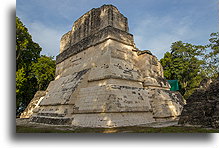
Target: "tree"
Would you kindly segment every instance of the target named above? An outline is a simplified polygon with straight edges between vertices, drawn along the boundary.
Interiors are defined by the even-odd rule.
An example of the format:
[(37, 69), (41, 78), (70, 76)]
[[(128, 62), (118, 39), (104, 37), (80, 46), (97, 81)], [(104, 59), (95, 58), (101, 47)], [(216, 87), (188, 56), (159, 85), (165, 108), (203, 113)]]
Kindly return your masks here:
[(202, 71), (202, 67), (201, 67), (204, 62), (204, 61), (199, 59), (199, 57), (203, 54), (202, 51), (204, 47), (202, 46), (195, 46), (191, 44), (187, 43), (183, 43), (182, 41), (178, 41), (178, 42), (173, 43), (171, 47), (171, 52), (169, 52), (165, 53), (164, 57), (160, 61), (164, 69), (164, 76), (168, 79), (175, 79), (179, 81), (180, 89), (181, 94), (186, 98), (192, 93), (195, 88), (197, 88), (204, 75)]
[(37, 80), (30, 74), (26, 72), (28, 71), (25, 71), (25, 68), (22, 68), (17, 71), (16, 72), (16, 102), (17, 108), (20, 104), (27, 105), (32, 98), (36, 91), (37, 91), (37, 86), (36, 88), (37, 82)]
[(28, 68), (33, 61), (36, 62), (38, 57), (40, 57), (40, 53), (42, 49), (37, 43), (33, 42), (32, 38), (28, 31), (28, 30), (23, 24), (17, 16), (16, 19), (16, 72), (19, 68), (20, 70), (23, 66), (25, 69), (29, 69)]
[(209, 36), (212, 38), (209, 39), (210, 43), (209, 44), (204, 47), (206, 47), (205, 51), (206, 53), (204, 57), (205, 63), (204, 68), (207, 76), (208, 74), (208, 77), (217, 77), (217, 76), (219, 72), (219, 32), (215, 33), (213, 33)]
[(37, 43), (33, 42), (31, 35), (29, 33), (27, 28), (26, 28), (18, 17), (16, 17), (16, 99), (17, 105), (21, 103), (25, 104), (26, 105), (30, 100), (38, 89), (36, 88), (37, 80), (30, 74), (31, 72), (31, 65), (33, 62), (37, 62), (37, 60), (40, 56), (40, 52), (42, 49)]
[(25, 92), (21, 90), (25, 90), (25, 86), (26, 86), (25, 84), (27, 83), (27, 79), (25, 75), (25, 71), (24, 68), (22, 68), (17, 71), (16, 72), (16, 99), (17, 97), (16, 102), (16, 106), (18, 106), (21, 101), (24, 101), (21, 99)]
[(18, 108), (20, 104), (27, 105), (33, 97), (37, 90), (44, 90), (48, 85), (51, 80), (54, 79), (55, 67), (55, 61), (53, 61), (51, 57), (41, 56), (40, 57), (40, 53), (42, 49), (39, 45), (33, 41), (31, 36), (29, 33), (27, 28), (26, 28), (18, 17), (16, 17), (16, 105)]
[(32, 66), (32, 72), (35, 77), (37, 80), (38, 90), (45, 90), (47, 87), (49, 83), (49, 82), (53, 80), (55, 75), (55, 62), (56, 61), (52, 60), (52, 57), (42, 56), (39, 59), (38, 57), (38, 61), (37, 63), (33, 63)]
[[(212, 51), (209, 53), (214, 56), (215, 56), (219, 54), (219, 32), (215, 33), (211, 33), (210, 37), (211, 36), (210, 40), (209, 38), (210, 43), (209, 46), (210, 46)], [(217, 63), (219, 61), (218, 57), (217, 59)]]

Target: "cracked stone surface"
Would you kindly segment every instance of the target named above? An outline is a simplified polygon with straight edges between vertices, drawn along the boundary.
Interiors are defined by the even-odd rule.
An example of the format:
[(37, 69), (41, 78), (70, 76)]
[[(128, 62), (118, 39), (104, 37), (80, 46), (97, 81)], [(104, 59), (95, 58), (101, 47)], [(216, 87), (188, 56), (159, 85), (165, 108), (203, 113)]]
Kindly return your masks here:
[(184, 108), (182, 112), (182, 114), (179, 121), (179, 124), (184, 125), (190, 125), (208, 127), (219, 128), (219, 76), (217, 79), (212, 82), (213, 81), (206, 81), (205, 84), (201, 84), (200, 88), (197, 90), (188, 98), (187, 103)]
[(89, 11), (79, 18), (74, 24), (71, 31), (63, 35), (60, 42), (60, 53), (56, 58), (56, 77), (54, 81), (50, 82), (45, 95), (41, 102), (39, 103), (39, 107), (34, 109), (30, 120), (34, 122), (50, 124), (79, 126), (84, 127), (114, 127), (138, 125), (160, 122), (171, 121), (178, 118), (181, 113), (183, 103), (181, 95), (176, 92), (169, 91), (169, 85), (163, 76), (163, 69), (157, 58), (149, 51), (141, 51), (136, 48), (134, 42), (133, 35), (128, 32), (128, 27), (127, 18), (123, 16), (115, 6), (109, 5), (103, 5), (102, 7), (93, 9)]

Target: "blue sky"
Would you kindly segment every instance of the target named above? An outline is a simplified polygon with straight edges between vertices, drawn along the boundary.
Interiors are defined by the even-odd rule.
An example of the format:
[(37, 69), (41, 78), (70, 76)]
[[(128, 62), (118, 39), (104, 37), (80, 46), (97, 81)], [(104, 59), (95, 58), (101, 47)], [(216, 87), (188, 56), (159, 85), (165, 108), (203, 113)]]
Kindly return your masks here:
[(17, 0), (16, 7), (16, 14), (29, 30), (35, 42), (39, 43), (43, 50), (40, 54), (45, 54), (49, 56), (55, 56), (59, 54), (59, 42), (62, 35), (68, 31), (70, 31), (73, 24), (79, 17), (91, 9), (99, 7), (105, 4), (112, 4), (116, 6), (122, 14), (123, 14), (128, 18), (129, 28), (129, 32), (134, 35), (134, 39), (137, 47), (140, 49), (147, 49), (149, 50), (160, 59), (162, 58), (165, 52), (169, 51), (171, 44), (172, 43), (179, 40), (194, 44), (204, 44), (208, 43), (210, 33), (214, 32), (218, 32), (218, 21), (219, 23), (218, 8), (219, 4), (217, 0), (143, 0)]

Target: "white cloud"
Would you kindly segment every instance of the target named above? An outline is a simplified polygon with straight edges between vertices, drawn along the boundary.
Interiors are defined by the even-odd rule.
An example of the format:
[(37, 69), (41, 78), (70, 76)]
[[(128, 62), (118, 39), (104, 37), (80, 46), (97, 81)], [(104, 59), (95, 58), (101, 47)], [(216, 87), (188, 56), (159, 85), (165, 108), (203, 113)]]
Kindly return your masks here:
[(133, 32), (136, 44), (139, 49), (146, 49), (150, 50), (153, 54), (157, 56), (159, 59), (163, 57), (164, 53), (168, 51), (170, 49), (171, 43), (175, 42), (176, 41), (181, 40), (185, 42), (192, 41), (190, 40), (195, 41), (196, 38), (202, 34), (202, 31), (195, 29), (194, 31), (192, 21), (190, 17), (185, 17), (178, 19), (168, 16), (159, 16), (159, 17), (147, 15), (140, 21), (139, 22), (133, 30)]
[(50, 56), (54, 56), (58, 55), (59, 51), (59, 45), (61, 37), (65, 32), (64, 30), (60, 30), (58, 29), (52, 28), (49, 26), (45, 26), (44, 24), (37, 22), (32, 22), (34, 23), (30, 23), (28, 28), (30, 33), (32, 36), (33, 40), (39, 44), (43, 49), (41, 52), (41, 54), (44, 54)]
[[(162, 58), (164, 53), (170, 49), (171, 43), (180, 40), (184, 42), (190, 42), (194, 44), (203, 44), (203, 41), (207, 41), (210, 33), (214, 32), (211, 26), (207, 25), (203, 27), (202, 20), (194, 25), (195, 21), (205, 19), (204, 17), (197, 15), (199, 13), (196, 13), (197, 9), (193, 9), (189, 12), (185, 13), (181, 12), (177, 14), (173, 13), (168, 13), (161, 15), (155, 13), (151, 15), (144, 10), (144, 15), (133, 17), (129, 27), (130, 27), (130, 31), (134, 36), (136, 44), (139, 49), (149, 49), (155, 55), (159, 58)], [(42, 54), (50, 55), (55, 56), (59, 53), (59, 44), (61, 36), (69, 30), (72, 29), (70, 25), (69, 28), (61, 28), (67, 23), (72, 21), (71, 25), (72, 25), (75, 20), (85, 12), (89, 10), (93, 7), (100, 4), (97, 2), (92, 2), (92, 6), (88, 0), (84, 0), (76, 2), (71, 0), (59, 1), (48, 0), (46, 1), (37, 1), (37, 6), (44, 9), (50, 13), (37, 13), (39, 15), (51, 14), (45, 17), (42, 17), (42, 20), (37, 17), (31, 19), (32, 16), (27, 13), (26, 9), (31, 10), (33, 5), (24, 6), (20, 5), (19, 6), (24, 9), (19, 9), (17, 12), (22, 20), (29, 30), (33, 38), (43, 49)], [(49, 19), (53, 13), (59, 21), (49, 22), (55, 18)], [(53, 27), (46, 25), (44, 24), (53, 24)], [(192, 14), (196, 15), (196, 17), (192, 16)], [(209, 24), (213, 24), (210, 21)]]

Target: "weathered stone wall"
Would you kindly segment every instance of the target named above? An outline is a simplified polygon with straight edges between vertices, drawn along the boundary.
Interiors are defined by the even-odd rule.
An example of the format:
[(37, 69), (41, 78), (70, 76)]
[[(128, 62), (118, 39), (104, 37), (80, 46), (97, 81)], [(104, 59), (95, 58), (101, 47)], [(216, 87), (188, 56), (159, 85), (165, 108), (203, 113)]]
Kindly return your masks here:
[(99, 8), (95, 8), (91, 10), (82, 16), (77, 20), (75, 21), (71, 31), (66, 34), (61, 38), (60, 47), (60, 53), (72, 46), (83, 39), (89, 36), (94, 34), (108, 26), (118, 29), (122, 31), (128, 32), (128, 25), (127, 18), (122, 15), (118, 10), (117, 8), (111, 5), (103, 5), (103, 6)]
[[(70, 119), (73, 125), (78, 124), (78, 120), (82, 121), (80, 126), (88, 126), (93, 127), (97, 126), (106, 127), (110, 124), (110, 126), (115, 126), (126, 125), (133, 125), (137, 123), (146, 124), (151, 122), (162, 121), (173, 119), (180, 115), (182, 109), (182, 105), (178, 96), (174, 93), (169, 91), (169, 86), (164, 79), (163, 76), (162, 68), (156, 57), (150, 54), (146, 54), (138, 55), (137, 52), (133, 51), (133, 46), (124, 44), (118, 41), (110, 39), (106, 41), (91, 47), (68, 58), (57, 65), (56, 70), (56, 79), (52, 82), (50, 84), (47, 90), (48, 93), (40, 104), (41, 108), (36, 112), (38, 117), (33, 117), (33, 121), (42, 122), (47, 123), (48, 118), (53, 117), (53, 123), (59, 123), (59, 119), (63, 118), (62, 123), (68, 124)], [(136, 113), (137, 118), (133, 121), (132, 116)], [(147, 117), (147, 119), (140, 117), (140, 115)], [(121, 118), (121, 114), (124, 114), (124, 118)], [(92, 121), (88, 122), (91, 118), (92, 115)], [(84, 118), (88, 119), (85, 122)], [(130, 116), (129, 120), (126, 119)], [(40, 117), (42, 119), (36, 119)]]
[[(163, 77), (163, 72), (162, 67), (156, 57), (149, 52), (140, 51), (136, 49), (132, 35), (128, 33), (127, 19), (113, 6), (107, 6), (105, 5), (97, 9), (93, 9), (77, 20), (74, 24), (72, 31), (66, 34), (62, 37), (61, 44), (60, 53), (57, 57), (56, 76), (55, 80), (50, 83), (46, 91), (47, 92), (40, 104), (40, 108), (35, 109), (31, 120), (37, 122), (53, 124), (70, 125), (88, 127), (107, 127), (136, 125), (149, 123), (153, 122), (171, 120), (177, 118), (180, 114), (182, 109), (182, 105), (180, 96), (174, 92), (169, 91), (170, 86)], [(86, 28), (86, 24), (89, 24)]]
[(179, 124), (188, 125), (201, 126), (208, 127), (219, 128), (219, 77), (214, 81), (207, 87), (204, 85), (206, 87), (203, 87), (197, 90), (188, 98), (187, 103), (184, 108), (182, 112), (182, 114), (179, 121)]
[(71, 31), (69, 31), (69, 32), (63, 35), (60, 42), (60, 53), (61, 53), (65, 50), (69, 49), (71, 46)]
[(46, 94), (46, 92), (44, 91), (37, 91), (35, 95), (34, 96), (34, 97), (23, 112), (22, 113), (20, 116), (20, 118), (30, 118), (32, 116), (33, 112), (33, 110), (39, 107), (39, 103), (41, 102), (43, 98)]
[[(56, 58), (56, 62), (59, 63), (63, 61), (71, 56), (76, 54), (91, 47), (101, 43), (109, 39), (111, 39), (116, 40), (128, 45), (134, 46), (133, 36), (130, 34), (121, 30), (109, 26), (105, 28), (96, 33), (84, 38), (79, 42), (75, 44), (70, 46), (71, 45), (66, 46), (64, 51), (59, 54)], [(68, 34), (66, 34), (62, 37), (65, 38), (60, 42), (67, 42), (66, 44), (70, 41), (66, 39), (66, 36), (68, 36)]]

